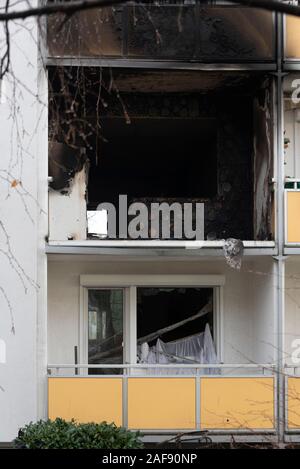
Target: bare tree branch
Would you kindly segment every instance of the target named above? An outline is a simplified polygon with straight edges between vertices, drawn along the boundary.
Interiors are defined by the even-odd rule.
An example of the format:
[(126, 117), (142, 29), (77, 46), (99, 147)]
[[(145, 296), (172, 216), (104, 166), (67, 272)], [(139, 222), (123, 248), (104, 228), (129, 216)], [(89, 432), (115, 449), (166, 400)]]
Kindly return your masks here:
[(231, 2), (251, 7), (260, 8), (266, 10), (297, 16), (300, 16), (300, 6), (286, 3), (283, 3), (282, 0), (230, 0)]
[(74, 0), (70, 2), (63, 2), (47, 4), (36, 8), (30, 8), (25, 10), (13, 11), (6, 13), (0, 13), (0, 21), (6, 21), (18, 19), (25, 19), (29, 17), (39, 17), (45, 15), (49, 15), (57, 13), (64, 13), (70, 15), (79, 11), (91, 9), (97, 7), (105, 7), (112, 6), (128, 2), (128, 0)]
[[(71, 15), (77, 12), (98, 7), (107, 7), (126, 3), (130, 0), (75, 0), (68, 2), (63, 2), (47, 4), (36, 8), (30, 8), (23, 10), (0, 13), (0, 21), (7, 21), (19, 19), (25, 19), (31, 17), (40, 17), (45, 15), (49, 15), (57, 13), (63, 13), (67, 15)], [(296, 16), (300, 16), (300, 6), (286, 3), (284, 3), (280, 0), (231, 0), (231, 2), (246, 6), (253, 7), (276, 12), (288, 14)], [(148, 2), (145, 0), (144, 4)]]

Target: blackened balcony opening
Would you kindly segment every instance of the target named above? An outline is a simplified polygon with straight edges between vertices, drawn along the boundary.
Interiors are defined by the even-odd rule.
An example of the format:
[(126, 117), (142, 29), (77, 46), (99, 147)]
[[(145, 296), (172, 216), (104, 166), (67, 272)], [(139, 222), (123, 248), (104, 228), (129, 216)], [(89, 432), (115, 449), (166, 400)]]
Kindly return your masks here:
[[(81, 177), (81, 184), (87, 185), (79, 193), (82, 214), (82, 195), (86, 194), (85, 210), (95, 211), (102, 202), (112, 202), (118, 210), (119, 195), (126, 194), (128, 205), (134, 202), (142, 202), (149, 207), (152, 202), (204, 203), (204, 239), (212, 241), (231, 237), (243, 240), (273, 240), (273, 205), (272, 180), (273, 172), (271, 79), (263, 73), (197, 72), (164, 72), (119, 70), (114, 72), (83, 67), (77, 68), (50, 69), (50, 113), (49, 128), (50, 142), (65, 146), (68, 150), (61, 153), (68, 155), (68, 161), (58, 161), (55, 152), (50, 149), (49, 174), (54, 177), (51, 188), (65, 195), (70, 191), (58, 187), (59, 169), (66, 166), (68, 178), (74, 180), (74, 174), (82, 170), (84, 157), (88, 178)], [(67, 239), (81, 239), (88, 232), (83, 225), (80, 237), (67, 232)], [(69, 148), (73, 149), (76, 167), (70, 167)], [(54, 203), (61, 204), (56, 198)]]
[(216, 196), (217, 192), (217, 123), (215, 119), (141, 118), (135, 119), (128, 125), (123, 118), (104, 119), (103, 130), (106, 141), (102, 143), (100, 151), (100, 160), (98, 165), (92, 165), (89, 178), (89, 203), (91, 208), (96, 208), (99, 202), (111, 202), (117, 205), (120, 194), (126, 194), (129, 201), (140, 199), (170, 198), (174, 200), (196, 198), (208, 198)]

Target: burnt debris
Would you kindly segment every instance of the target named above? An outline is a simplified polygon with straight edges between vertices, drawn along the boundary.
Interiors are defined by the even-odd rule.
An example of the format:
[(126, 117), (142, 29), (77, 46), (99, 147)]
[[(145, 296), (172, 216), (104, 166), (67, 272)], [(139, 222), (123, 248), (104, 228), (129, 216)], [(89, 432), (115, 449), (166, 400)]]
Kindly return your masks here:
[(48, 173), (52, 180), (48, 184), (53, 190), (61, 192), (63, 194), (68, 194), (70, 189), (71, 184), (75, 174), (81, 171), (87, 162), (87, 156), (84, 148), (75, 149), (65, 144), (57, 142), (49, 142), (49, 166)]

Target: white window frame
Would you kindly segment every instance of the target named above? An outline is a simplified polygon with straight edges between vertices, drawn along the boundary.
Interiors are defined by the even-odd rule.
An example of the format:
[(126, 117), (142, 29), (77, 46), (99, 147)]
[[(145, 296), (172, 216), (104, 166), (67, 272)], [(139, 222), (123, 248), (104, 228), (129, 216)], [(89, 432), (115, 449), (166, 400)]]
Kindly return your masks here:
[(213, 301), (214, 307), (213, 314), (214, 340), (219, 361), (223, 363), (223, 288), (225, 284), (225, 275), (219, 275), (130, 275), (113, 275), (96, 275), (80, 275), (80, 307), (79, 330), (79, 356), (81, 364), (88, 364), (88, 289), (105, 289), (109, 288), (114, 289), (119, 288), (124, 290), (124, 312), (123, 316), (124, 358), (124, 364), (135, 364), (137, 352), (137, 321), (136, 306), (137, 288), (140, 287), (204, 287), (213, 288)]

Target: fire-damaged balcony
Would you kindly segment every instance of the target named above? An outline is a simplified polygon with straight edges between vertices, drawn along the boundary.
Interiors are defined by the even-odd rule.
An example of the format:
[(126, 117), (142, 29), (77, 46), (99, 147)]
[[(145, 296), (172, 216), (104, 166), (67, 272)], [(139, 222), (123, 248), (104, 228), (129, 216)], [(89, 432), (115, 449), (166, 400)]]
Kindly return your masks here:
[[(50, 87), (49, 110), (49, 171), (50, 181), (49, 204), (49, 242), (108, 242), (112, 240), (133, 241), (120, 219), (120, 195), (126, 195), (126, 211), (133, 203), (143, 203), (149, 210), (146, 233), (147, 240), (160, 239), (175, 240), (176, 213), (170, 215), (170, 235), (164, 236), (151, 225), (151, 204), (200, 204), (204, 205), (204, 227), (203, 240), (207, 243), (217, 243), (229, 238), (266, 243), (273, 240), (273, 170), (271, 81), (267, 75), (258, 73), (133, 71), (123, 70), (107, 71), (95, 68), (54, 68), (49, 69)], [(116, 235), (110, 238), (107, 228), (109, 212), (96, 210), (103, 203), (112, 204), (116, 209)], [(127, 223), (133, 218), (129, 210)]]

